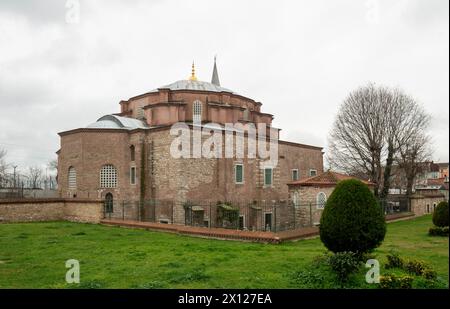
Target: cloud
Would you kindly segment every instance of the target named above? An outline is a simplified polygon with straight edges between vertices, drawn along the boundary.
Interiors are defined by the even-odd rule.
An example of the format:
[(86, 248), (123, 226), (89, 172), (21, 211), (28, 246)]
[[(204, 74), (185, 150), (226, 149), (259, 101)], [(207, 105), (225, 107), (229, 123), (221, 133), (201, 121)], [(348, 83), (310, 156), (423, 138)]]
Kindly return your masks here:
[(66, 1), (56, 0), (23, 0), (19, 1), (11, 0), (2, 0), (0, 3), (0, 11), (6, 12), (10, 12), (24, 17), (35, 23), (64, 22), (65, 18), (65, 5)]
[[(199, 1), (80, 1), (80, 17), (78, 25), (66, 23), (66, 1), (29, 1), (0, 1), (0, 147), (9, 149), (8, 159), (24, 166), (39, 164), (52, 158), (59, 147), (58, 132), (84, 126), (93, 122), (102, 115), (119, 111), (119, 101), (186, 77), (190, 74), (190, 61), (195, 60), (199, 79), (210, 81), (213, 56), (218, 53), (219, 74), (222, 85), (263, 103), (262, 110), (275, 115), (274, 126), (282, 128), (282, 138), (326, 147), (326, 140), (338, 107), (351, 90), (370, 81), (400, 87), (420, 101), (435, 118), (430, 131), (435, 141), (436, 159), (448, 161), (448, 66), (448, 1), (362, 1), (356, 0), (330, 1), (229, 1), (225, 2)], [(376, 23), (369, 19), (370, 3), (377, 3), (379, 19)]]

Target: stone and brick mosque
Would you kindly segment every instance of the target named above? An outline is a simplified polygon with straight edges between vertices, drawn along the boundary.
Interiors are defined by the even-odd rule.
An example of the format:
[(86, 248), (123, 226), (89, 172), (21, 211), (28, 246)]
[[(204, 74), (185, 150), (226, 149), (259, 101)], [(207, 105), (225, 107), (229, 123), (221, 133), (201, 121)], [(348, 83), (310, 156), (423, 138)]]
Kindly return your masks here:
[(256, 124), (261, 122), (271, 127), (273, 115), (262, 111), (262, 103), (221, 86), (215, 60), (211, 82), (200, 81), (196, 78), (194, 64), (190, 77), (155, 89), (120, 102), (120, 112), (116, 114), (104, 115), (88, 126), (59, 133), (60, 137), (60, 150), (58, 150), (58, 185), (61, 197), (68, 198), (94, 198), (118, 201), (135, 201), (153, 199), (170, 199), (182, 203), (187, 200), (211, 200), (224, 201), (236, 199), (247, 200), (285, 200), (289, 198), (289, 183), (315, 176), (323, 173), (323, 153), (321, 147), (278, 140), (278, 164), (273, 168), (260, 168), (261, 158), (225, 158), (174, 158), (170, 152), (171, 143), (175, 137), (170, 134), (171, 125), (182, 122), (192, 126), (194, 122), (223, 124), (228, 123)]

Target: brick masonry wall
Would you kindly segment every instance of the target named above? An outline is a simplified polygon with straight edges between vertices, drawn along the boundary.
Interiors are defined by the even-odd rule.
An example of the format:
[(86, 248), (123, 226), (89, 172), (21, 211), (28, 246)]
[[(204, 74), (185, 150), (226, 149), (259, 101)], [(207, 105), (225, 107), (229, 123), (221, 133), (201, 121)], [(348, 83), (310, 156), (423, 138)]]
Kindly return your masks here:
[[(170, 147), (175, 137), (169, 134), (169, 130), (133, 131), (105, 131), (79, 132), (62, 136), (58, 167), (58, 181), (61, 197), (94, 198), (103, 199), (108, 192), (112, 193), (115, 200), (139, 201), (142, 183), (145, 199), (173, 199), (176, 204), (174, 215), (176, 222), (184, 222), (184, 209), (181, 205), (187, 200), (209, 200), (213, 201), (236, 200), (262, 200), (266, 201), (277, 200), (287, 200), (289, 196), (287, 183), (292, 180), (292, 169), (299, 169), (300, 178), (307, 178), (310, 169), (315, 169), (320, 174), (323, 170), (323, 156), (320, 148), (280, 142), (278, 164), (273, 172), (273, 185), (264, 187), (264, 174), (259, 159), (216, 158), (176, 159), (170, 155)], [(118, 188), (105, 189), (100, 187), (100, 168), (106, 164), (112, 164), (117, 168), (118, 178)], [(244, 184), (235, 184), (234, 171), (235, 163), (242, 163), (244, 167)], [(68, 188), (68, 171), (71, 166), (75, 167), (77, 172), (77, 187), (74, 191)], [(136, 166), (136, 185), (130, 185), (130, 166)], [(130, 145), (135, 145), (135, 162), (130, 159)], [(140, 160), (144, 151), (144, 161)], [(142, 166), (144, 170), (144, 175), (142, 180)]]
[(78, 222), (98, 223), (103, 216), (103, 202), (101, 201), (53, 199), (35, 199), (31, 200), (6, 200), (0, 201), (0, 222), (25, 222), (48, 221), (53, 221), (64, 220)]

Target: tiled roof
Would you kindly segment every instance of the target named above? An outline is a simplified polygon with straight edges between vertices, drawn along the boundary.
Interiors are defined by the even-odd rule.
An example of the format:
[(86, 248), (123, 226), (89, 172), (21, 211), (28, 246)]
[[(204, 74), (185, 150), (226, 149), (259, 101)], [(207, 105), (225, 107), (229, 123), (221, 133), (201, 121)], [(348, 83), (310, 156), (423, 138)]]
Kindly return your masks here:
[(321, 174), (304, 179), (295, 181), (288, 183), (288, 185), (309, 186), (332, 186), (336, 185), (340, 181), (350, 179), (357, 179), (368, 185), (374, 185), (373, 183), (351, 176), (331, 171), (328, 171)]
[(435, 179), (427, 179), (427, 185), (432, 185), (430, 186), (439, 185), (445, 185), (443, 184), (447, 181), (446, 180), (445, 178), (437, 178)]

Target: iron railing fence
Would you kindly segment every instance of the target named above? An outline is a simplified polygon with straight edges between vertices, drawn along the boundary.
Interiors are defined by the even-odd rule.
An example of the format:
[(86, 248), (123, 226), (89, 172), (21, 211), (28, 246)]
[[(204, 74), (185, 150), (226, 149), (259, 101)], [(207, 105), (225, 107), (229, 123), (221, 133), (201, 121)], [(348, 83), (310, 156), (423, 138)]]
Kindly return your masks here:
[[(104, 218), (111, 219), (172, 224), (179, 224), (188, 226), (210, 228), (220, 228), (255, 231), (267, 231), (278, 232), (305, 227), (319, 226), (324, 204), (311, 203), (302, 203), (294, 205), (291, 201), (282, 200), (276, 201), (230, 201), (222, 202), (202, 200), (200, 201), (190, 200), (183, 202), (179, 202), (172, 200), (151, 199), (142, 201), (121, 201), (105, 202), (104, 213)], [(379, 200), (379, 204), (385, 215), (410, 211), (410, 205), (407, 198)]]
[(257, 231), (271, 231), (276, 232), (317, 225), (319, 224), (322, 207), (313, 203), (295, 205), (288, 201), (228, 201), (224, 202), (210, 201), (187, 201), (182, 203), (171, 200), (159, 200), (153, 199), (141, 201), (121, 201), (105, 202), (104, 211), (104, 218), (109, 219), (175, 224), (198, 227), (235, 229)]
[(410, 199), (403, 195), (401, 196), (391, 196), (385, 199), (379, 199), (378, 201), (385, 215), (401, 213), (407, 212), (411, 212)]
[(117, 201), (118, 200), (110, 201), (105, 201), (104, 208), (104, 218), (109, 219), (113, 219), (148, 222), (169, 223), (175, 223), (174, 216), (174, 201), (170, 200), (159, 200), (151, 199), (153, 200), (137, 201), (131, 201), (127, 200)]
[(214, 228), (224, 228), (257, 231), (267, 231), (278, 232), (318, 224), (318, 219), (322, 210), (313, 203), (309, 203), (294, 205), (292, 202), (283, 200), (273, 201), (235, 201), (222, 202), (212, 201), (188, 201), (183, 204), (185, 212), (185, 217), (184, 224), (191, 226), (200, 226)]

